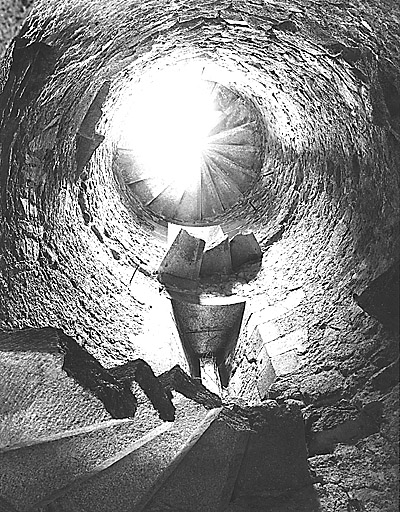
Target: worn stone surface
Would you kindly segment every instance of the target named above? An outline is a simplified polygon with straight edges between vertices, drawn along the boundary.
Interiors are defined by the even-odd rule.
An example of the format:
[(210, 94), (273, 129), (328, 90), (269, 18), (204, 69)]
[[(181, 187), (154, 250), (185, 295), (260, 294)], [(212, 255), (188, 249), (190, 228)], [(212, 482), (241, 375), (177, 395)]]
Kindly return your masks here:
[(200, 276), (202, 277), (216, 275), (229, 275), (232, 271), (232, 265), (230, 247), (228, 238), (222, 241), (222, 242), (211, 249), (207, 250), (203, 253)]
[(96, 475), (92, 475), (89, 480), (79, 479), (64, 488), (58, 493), (52, 493), (29, 508), (37, 512), (49, 512), (55, 508), (71, 510), (75, 508), (89, 512), (108, 512), (116, 508), (121, 512), (128, 512), (135, 508), (139, 508), (140, 501), (146, 493), (168, 467), (185, 444), (189, 436), (200, 426), (206, 415), (206, 411), (200, 406), (194, 403), (184, 400), (175, 402), (177, 410), (177, 416), (176, 420), (169, 429), (163, 431), (148, 442), (129, 452), (121, 459)]
[(0, 26), (0, 60), (4, 56), (7, 47), (10, 43), (13, 37), (17, 35), (25, 19), (31, 11), (34, 2), (29, 0), (1, 0), (0, 5), (0, 17), (1, 21)]
[(0, 419), (0, 438), (2, 446), (11, 445), (112, 419), (101, 403), (90, 393), (84, 390), (62, 370), (64, 359), (58, 349), (59, 335), (56, 329), (27, 329), (22, 331), (2, 332), (0, 338), (1, 391), (2, 395)]
[(73, 339), (62, 332), (58, 330), (58, 341), (60, 350), (64, 355), (63, 370), (79, 384), (84, 389), (89, 391), (101, 401), (108, 412), (115, 418), (125, 418), (134, 417), (137, 407), (137, 399), (124, 379), (118, 380), (114, 377), (112, 372), (108, 372), (97, 360)]
[[(162, 423), (155, 413), (149, 414), (148, 405), (140, 394), (140, 389), (136, 391), (140, 405), (134, 420), (125, 420), (104, 422), (100, 425), (93, 426), (93, 430), (77, 432), (58, 439), (48, 437), (37, 443), (26, 445), (22, 444), (0, 454), (0, 485), (3, 493), (18, 510), (28, 510), (34, 504), (67, 485), (95, 470), (99, 466), (129, 447)], [(59, 471), (62, 466), (63, 472)]]
[[(0, 244), (1, 249), (0, 320), (2, 327), (57, 326), (82, 343), (107, 368), (136, 358), (143, 324), (158, 291), (155, 275), (164, 253), (153, 218), (147, 218), (125, 190), (120, 176), (111, 174), (115, 134), (122, 126), (112, 126), (112, 110), (130, 89), (130, 77), (140, 77), (152, 62), (161, 68), (187, 56), (185, 48), (199, 48), (202, 57), (210, 56), (230, 74), (233, 84), (258, 105), (265, 127), (266, 157), (261, 177), (247, 198), (220, 219), (227, 236), (253, 230), (264, 254), (262, 266), (253, 278), (226, 283), (224, 293), (261, 298), (271, 308), (301, 286), (307, 299), (276, 319), (283, 334), (302, 328), (308, 329), (307, 351), (296, 373), (278, 377), (269, 391), (275, 398), (295, 397), (317, 410), (343, 399), (361, 401), (362, 406), (392, 394), (398, 345), (397, 333), (382, 326), (354, 302), (353, 295), (359, 295), (398, 260), (399, 166), (399, 8), (396, 2), (382, 1), (331, 3), (303, 0), (284, 2), (197, 2), (196, 6), (179, 2), (153, 4), (77, 0), (67, 3), (39, 2), (21, 36), (31, 49), (43, 44), (43, 69), (34, 65), (14, 83), (12, 52), (8, 52), (0, 73), (2, 162), (1, 207)], [(321, 484), (320, 501), (327, 512), (366, 508), (370, 512), (398, 510), (398, 499), (386, 483), (395, 466), (370, 454), (390, 453), (393, 445), (385, 444), (385, 426), (395, 415), (399, 405), (393, 400), (384, 407), (381, 431), (367, 437), (364, 450), (337, 447), (341, 456), (319, 455), (340, 483), (349, 474), (345, 490), (337, 482)], [(85, 215), (78, 204), (81, 179), (76, 175), (74, 138), (96, 92), (108, 78), (113, 84), (98, 130), (105, 138), (88, 165)], [(251, 398), (258, 394), (255, 377), (257, 362), (244, 331), (232, 362), (237, 394)], [(90, 227), (91, 222), (108, 234), (101, 243)], [(121, 261), (113, 258), (111, 248), (120, 252)], [(377, 465), (381, 464), (380, 477), (375, 479)], [(160, 367), (166, 354), (159, 350)]]
[(261, 260), (262, 256), (262, 252), (260, 247), (254, 234), (250, 234), (246, 235), (238, 234), (232, 239), (230, 243), (232, 266), (234, 269), (238, 269), (240, 267), (244, 264), (253, 262)]
[(231, 429), (221, 421), (215, 420), (203, 434), (194, 446), (186, 455), (162, 487), (147, 505), (143, 508), (143, 512), (162, 512), (166, 510), (189, 510), (193, 512), (214, 512), (220, 504), (229, 470), (229, 465), (234, 454), (235, 443), (240, 434)]
[(255, 497), (249, 496), (237, 499), (226, 508), (223, 512), (247, 512), (250, 510), (254, 512), (265, 512), (265, 507), (267, 503), (269, 512), (321, 512), (320, 501), (317, 494), (312, 485), (308, 485), (302, 489), (289, 491), (283, 495), (273, 498), (266, 499), (263, 497)]
[(303, 487), (310, 483), (307, 461), (307, 453), (305, 440), (304, 427), (299, 406), (292, 402), (282, 406), (277, 406), (263, 409), (258, 408), (259, 412), (264, 415), (264, 425), (262, 421), (257, 425), (258, 434), (250, 434), (246, 452), (243, 459), (233, 493), (232, 501), (248, 496), (262, 496), (268, 503), (268, 498), (274, 498), (280, 494), (284, 494)]

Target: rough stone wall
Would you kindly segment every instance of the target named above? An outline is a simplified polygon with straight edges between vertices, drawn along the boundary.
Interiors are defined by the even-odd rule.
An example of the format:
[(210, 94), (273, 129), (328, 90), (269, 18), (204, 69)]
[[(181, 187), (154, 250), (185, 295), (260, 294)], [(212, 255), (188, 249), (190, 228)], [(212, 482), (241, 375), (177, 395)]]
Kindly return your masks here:
[(0, 5), (0, 59), (4, 56), (6, 49), (13, 37), (17, 35), (18, 31), (21, 27), (25, 19), (29, 14), (33, 4), (33, 0), (1, 0)]
[[(72, 0), (64, 3), (39, 2), (29, 19), (18, 47), (10, 49), (2, 68), (2, 161), (1, 204), (3, 220), (0, 230), (2, 247), (0, 305), (2, 327), (55, 325), (75, 336), (108, 366), (138, 353), (135, 341), (128, 343), (130, 333), (141, 334), (146, 311), (158, 293), (153, 275), (164, 250), (151, 233), (148, 222), (136, 214), (122, 185), (111, 173), (113, 109), (121, 101), (133, 75), (145, 72), (154, 60), (163, 66), (185, 56), (203, 55), (229, 70), (233, 86), (253, 99), (264, 117), (267, 152), (262, 177), (247, 199), (220, 221), (228, 232), (232, 226), (254, 231), (264, 252), (263, 265), (256, 279), (238, 284), (233, 290), (249, 298), (247, 322), (234, 360), (233, 391), (248, 400), (260, 400), (259, 389), (278, 399), (291, 397), (300, 401), (307, 421), (310, 454), (323, 510), (397, 511), (395, 456), (397, 407), (394, 384), (397, 334), (366, 314), (352, 299), (395, 262), (399, 247), (398, 233), (400, 142), (399, 7), (397, 1), (289, 2), (198, 2), (192, 6), (182, 2), (109, 2)], [(76, 137), (99, 89), (109, 80), (111, 85), (97, 129), (105, 138), (82, 175), (76, 164)], [(42, 68), (30, 67), (30, 45), (39, 44), (44, 56)], [(23, 52), (27, 68), (12, 68), (14, 51)], [(25, 96), (24, 70), (30, 68), (33, 83)], [(92, 130), (85, 148), (90, 153), (98, 139)], [(265, 349), (272, 365), (266, 368), (258, 356)], [(137, 265), (136, 286), (126, 287)], [(261, 381), (264, 377), (275, 381), (270, 389)]]

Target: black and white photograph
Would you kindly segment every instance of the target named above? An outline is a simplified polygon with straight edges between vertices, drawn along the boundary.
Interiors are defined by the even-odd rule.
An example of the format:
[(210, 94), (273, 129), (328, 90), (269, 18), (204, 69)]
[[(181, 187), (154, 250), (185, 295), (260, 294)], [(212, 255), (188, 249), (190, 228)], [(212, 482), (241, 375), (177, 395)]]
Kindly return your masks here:
[(399, 508), (399, 298), (400, 206), (400, 0), (0, 0), (0, 512), (397, 512)]

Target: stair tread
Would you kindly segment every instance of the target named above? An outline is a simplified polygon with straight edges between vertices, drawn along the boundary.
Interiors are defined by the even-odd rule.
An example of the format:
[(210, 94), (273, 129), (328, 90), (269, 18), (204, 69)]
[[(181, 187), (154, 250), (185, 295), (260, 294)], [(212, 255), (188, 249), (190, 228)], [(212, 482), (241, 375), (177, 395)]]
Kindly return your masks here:
[[(86, 474), (109, 459), (116, 456), (162, 423), (155, 411), (150, 412), (144, 408), (139, 408), (136, 417), (132, 420), (122, 420), (118, 422), (106, 422), (103, 429), (98, 427), (92, 430), (86, 430), (70, 436), (29, 445), (6, 451), (0, 454), (0, 486), (5, 497), (19, 510), (25, 510), (52, 493)], [(17, 473), (20, 478), (14, 478)]]
[(231, 490), (231, 486), (226, 485), (232, 471), (231, 462), (236, 453), (236, 445), (243, 436), (243, 432), (234, 431), (223, 422), (216, 419), (191, 449), (160, 489), (140, 512), (165, 512), (169, 510), (191, 512), (214, 512), (219, 509), (219, 505), (226, 502), (224, 493)]
[(57, 497), (45, 507), (36, 506), (31, 512), (49, 512), (53, 510), (62, 511), (62, 507), (67, 505), (71, 500), (81, 512), (109, 512), (113, 510), (132, 512), (133, 506), (153, 483), (159, 474), (170, 462), (185, 441), (189, 431), (193, 430), (207, 413), (202, 406), (185, 399), (177, 407), (176, 419), (169, 429), (106, 469), (100, 472), (89, 480), (78, 481), (67, 488), (62, 496)]

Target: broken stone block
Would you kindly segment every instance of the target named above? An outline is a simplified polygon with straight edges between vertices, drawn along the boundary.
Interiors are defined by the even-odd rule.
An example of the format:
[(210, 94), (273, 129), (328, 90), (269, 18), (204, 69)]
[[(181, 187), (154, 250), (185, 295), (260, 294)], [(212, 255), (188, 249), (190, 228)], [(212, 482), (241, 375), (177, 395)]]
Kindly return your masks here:
[(225, 238), (222, 242), (211, 249), (204, 252), (201, 267), (200, 275), (203, 277), (217, 275), (229, 275), (232, 271), (232, 265), (230, 247), (229, 240)]
[(201, 265), (205, 242), (188, 234), (185, 230), (181, 230), (168, 251), (161, 264), (158, 270), (159, 278), (160, 282), (167, 285), (176, 285), (178, 288), (186, 285), (190, 286), (190, 281), (196, 283), (200, 274)]
[(245, 235), (241, 234), (236, 235), (230, 242), (231, 254), (232, 266), (234, 270), (238, 269), (240, 267), (244, 264), (249, 263), (253, 263), (262, 260), (262, 252), (260, 247), (253, 233)]

